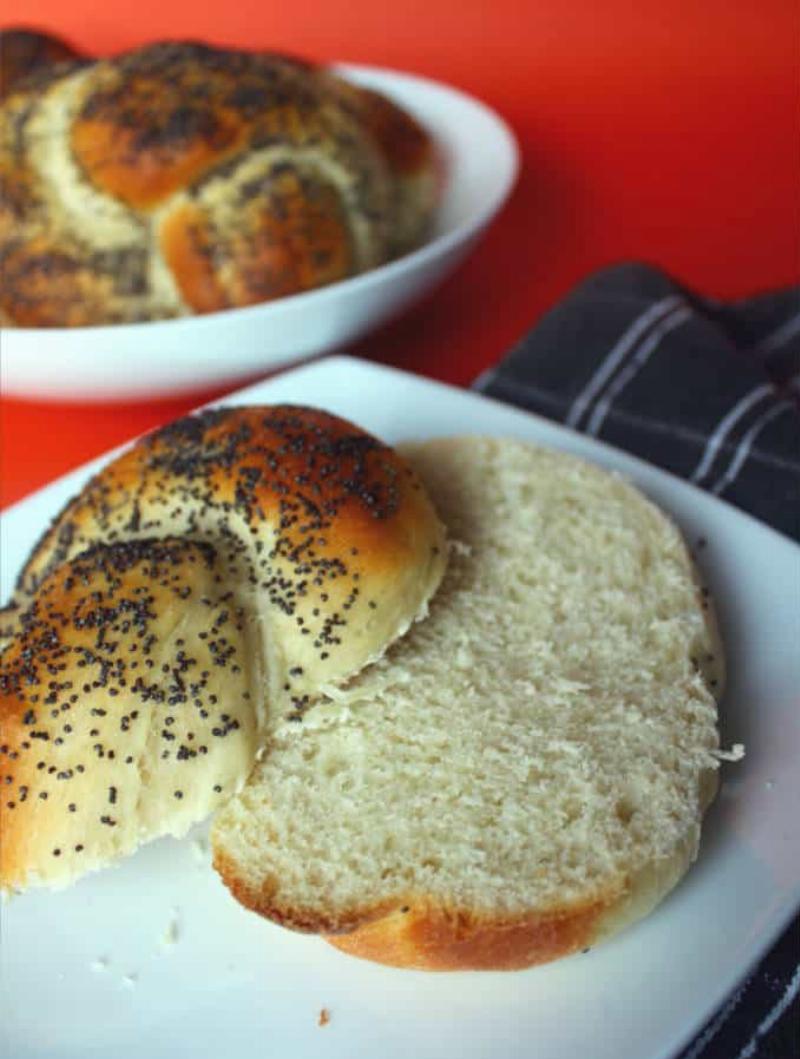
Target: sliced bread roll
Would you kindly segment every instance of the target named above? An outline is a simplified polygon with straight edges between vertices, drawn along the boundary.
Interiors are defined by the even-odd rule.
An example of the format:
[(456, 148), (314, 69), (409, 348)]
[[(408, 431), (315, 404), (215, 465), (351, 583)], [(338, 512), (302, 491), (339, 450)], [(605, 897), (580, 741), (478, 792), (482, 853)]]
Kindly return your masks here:
[(21, 890), (34, 885), (64, 886), (162, 834), (180, 835), (244, 785), (262, 745), (267, 717), (295, 725), (322, 687), (335, 687), (372, 661), (425, 612), (447, 560), (443, 529), (419, 480), (393, 450), (352, 424), (318, 410), (283, 405), (210, 410), (178, 421), (142, 439), (99, 472), (63, 509), (30, 553), (10, 607), (0, 613), (0, 890)]
[(385, 963), (426, 969), (519, 968), (590, 946), (651, 910), (679, 880), (697, 854), (701, 817), (716, 791), (717, 748), (716, 701), (722, 682), (722, 661), (706, 592), (699, 588), (686, 546), (674, 525), (635, 489), (619, 478), (571, 457), (509, 441), (468, 438), (433, 442), (408, 451), (455, 542), (449, 568), (429, 615), (375, 665), (306, 714), (302, 725), (275, 725), (270, 747), (243, 791), (218, 812), (213, 829), (216, 868), (234, 895), (246, 906), (288, 927), (327, 934), (339, 949)]

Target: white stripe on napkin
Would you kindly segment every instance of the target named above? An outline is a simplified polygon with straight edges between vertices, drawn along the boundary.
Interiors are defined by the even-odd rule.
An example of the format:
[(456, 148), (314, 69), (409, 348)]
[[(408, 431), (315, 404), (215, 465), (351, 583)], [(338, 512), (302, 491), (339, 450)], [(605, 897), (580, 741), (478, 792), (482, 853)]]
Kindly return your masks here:
[(734, 481), (747, 457), (755, 439), (760, 432), (770, 421), (783, 412), (789, 410), (794, 411), (792, 403), (786, 401), (780, 401), (765, 411), (741, 439), (728, 468), (711, 488), (711, 492), (717, 495)]
[(585, 410), (599, 394), (625, 357), (645, 333), (648, 328), (680, 303), (681, 299), (674, 294), (653, 304), (632, 322), (606, 356), (581, 392), (575, 399), (565, 419), (566, 425), (577, 429), (578, 423)]
[(473, 383), (471, 388), (476, 391), (483, 392), (487, 388), (497, 375), (497, 367), (490, 367), (480, 374)]
[(750, 1059), (755, 1053), (758, 1046), (759, 1039), (763, 1037), (778, 1020), (795, 998), (800, 990), (800, 966), (799, 964), (782, 997), (759, 1025), (747, 1045), (738, 1055), (737, 1059)]
[(605, 394), (597, 403), (586, 427), (586, 433), (596, 436), (614, 401), (618, 395), (630, 381), (653, 352), (657, 349), (665, 335), (679, 327), (694, 312), (689, 306), (680, 306), (672, 311), (658, 324), (609, 386)]
[(707, 474), (720, 448), (735, 425), (749, 410), (766, 396), (774, 394), (774, 388), (769, 382), (760, 385), (739, 400), (734, 406), (720, 421), (708, 440), (702, 457), (689, 480), (696, 484)]
[(684, 1055), (681, 1059), (699, 1059), (707, 1044), (714, 1039), (720, 1029), (730, 1016), (739, 1003), (750, 981), (741, 986), (728, 1001), (698, 1039), (694, 1043), (690, 1051)]
[(800, 311), (797, 314), (786, 321), (757, 345), (756, 351), (760, 353), (767, 353), (773, 351), (783, 345), (798, 333), (800, 332)]

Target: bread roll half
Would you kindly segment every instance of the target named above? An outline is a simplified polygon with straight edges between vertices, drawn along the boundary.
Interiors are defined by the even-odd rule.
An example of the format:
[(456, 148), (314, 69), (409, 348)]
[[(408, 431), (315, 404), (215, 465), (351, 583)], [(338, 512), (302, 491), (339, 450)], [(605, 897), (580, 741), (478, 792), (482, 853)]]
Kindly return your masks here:
[(307, 713), (301, 726), (276, 725), (269, 750), (243, 791), (219, 812), (212, 831), (216, 866), (231, 891), (244, 905), (288, 927), (325, 934), (343, 951), (396, 966), (433, 969), (520, 968), (591, 946), (650, 911), (680, 879), (697, 853), (702, 815), (717, 788), (717, 701), (722, 685), (722, 659), (710, 605), (678, 529), (626, 481), (574, 458), (511, 441), (467, 438), (431, 442), (408, 451), (454, 542), (447, 574), (424, 620), (377, 663)]

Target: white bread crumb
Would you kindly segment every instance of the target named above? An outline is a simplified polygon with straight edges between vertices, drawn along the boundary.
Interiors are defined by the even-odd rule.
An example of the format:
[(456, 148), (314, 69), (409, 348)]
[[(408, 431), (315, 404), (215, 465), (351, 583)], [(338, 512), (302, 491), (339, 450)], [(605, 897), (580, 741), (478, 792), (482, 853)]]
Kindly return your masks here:
[(730, 750), (719, 749), (712, 752), (719, 761), (736, 762), (743, 760), (745, 756), (745, 749), (742, 743), (737, 743), (732, 746)]

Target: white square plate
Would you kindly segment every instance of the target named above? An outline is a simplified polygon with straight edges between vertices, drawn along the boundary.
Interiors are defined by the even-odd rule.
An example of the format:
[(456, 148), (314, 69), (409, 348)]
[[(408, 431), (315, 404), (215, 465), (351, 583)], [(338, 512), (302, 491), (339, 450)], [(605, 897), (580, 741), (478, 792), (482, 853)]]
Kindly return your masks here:
[[(239, 392), (224, 403), (292, 402), (318, 405), (348, 417), (392, 442), (465, 432), (511, 436), (564, 449), (622, 472), (674, 516), (691, 541), (707, 538), (700, 559), (718, 602), (730, 666), (730, 684), (722, 708), (723, 745), (741, 741), (748, 748), (744, 762), (723, 767), (723, 790), (707, 818), (701, 855), (681, 885), (648, 919), (587, 954), (523, 972), (434, 974), (389, 969), (348, 958), (316, 938), (289, 933), (245, 911), (227, 893), (211, 868), (201, 839), (158, 841), (119, 866), (85, 879), (66, 892), (22, 895), (3, 908), (1, 1041), (9, 1058), (148, 1059), (186, 1055), (239, 1057), (433, 1059), (535, 1056), (540, 1059), (664, 1059), (673, 1055), (715, 1009), (787, 922), (800, 899), (800, 550), (793, 543), (726, 504), (634, 458), (544, 420), (472, 394), (348, 358), (332, 358)], [(2, 527), (2, 589), (4, 598), (35, 536), (103, 459), (62, 479), (6, 512)], [(167, 947), (159, 940), (172, 922), (177, 923), (178, 941)], [(317, 1026), (322, 1008), (330, 1012), (329, 1026)]]

